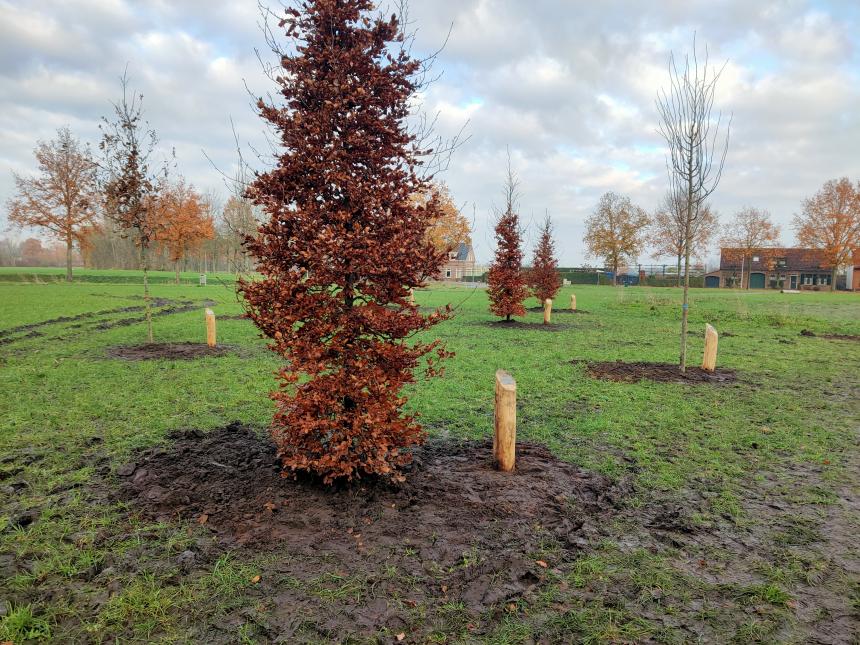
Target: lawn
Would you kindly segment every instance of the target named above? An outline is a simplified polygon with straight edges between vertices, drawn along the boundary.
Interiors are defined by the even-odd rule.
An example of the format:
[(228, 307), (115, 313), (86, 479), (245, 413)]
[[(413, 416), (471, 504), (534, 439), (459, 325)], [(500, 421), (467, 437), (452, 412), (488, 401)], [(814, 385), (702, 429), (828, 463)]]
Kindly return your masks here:
[[(680, 290), (578, 286), (578, 313), (554, 313), (552, 332), (540, 327), (541, 313), (529, 312), (530, 328), (492, 326), (483, 290), (438, 287), (415, 293), (421, 307), (454, 304), (457, 316), (432, 330), (455, 352), (443, 377), (408, 387), (409, 409), (419, 412), (435, 446), (454, 446), (492, 434), (494, 371), (504, 367), (518, 380), (518, 441), (541, 444), (584, 476), (603, 477), (616, 491), (598, 520), (586, 514), (575, 545), (561, 544), (549, 534), (524, 554), (531, 582), (515, 596), (475, 604), (454, 588), (428, 589), (422, 573), (402, 566), (411, 556), (427, 566), (428, 556), (411, 552), (408, 534), (381, 555), (370, 546), (365, 565), (285, 540), (256, 547), (218, 544), (204, 518), (156, 518), (118, 495), (123, 464), (166, 453), (178, 435), (197, 442), (234, 422), (264, 433), (273, 408), (267, 397), (278, 364), (250, 322), (237, 317), (242, 307), (227, 282), (201, 286), (157, 284), (156, 341), (205, 341), (203, 308), (211, 305), (218, 317), (219, 342), (230, 347), (226, 355), (189, 360), (126, 361), (109, 357), (108, 348), (145, 342), (140, 286), (133, 273), (95, 272), (75, 284), (6, 279), (15, 272), (2, 270), (0, 301), (0, 642), (287, 642), (527, 643), (534, 642), (853, 642), (860, 624), (860, 345), (856, 340), (825, 338), (825, 334), (860, 336), (860, 297), (850, 294), (694, 290), (691, 295), (689, 348), (692, 364), (701, 360), (705, 322), (720, 331), (718, 366), (737, 371), (733, 383), (615, 382), (589, 377), (586, 361), (676, 361)], [(498, 543), (477, 540), (457, 558), (458, 581), (490, 569)], [(555, 302), (564, 307), (573, 289), (565, 288)]]

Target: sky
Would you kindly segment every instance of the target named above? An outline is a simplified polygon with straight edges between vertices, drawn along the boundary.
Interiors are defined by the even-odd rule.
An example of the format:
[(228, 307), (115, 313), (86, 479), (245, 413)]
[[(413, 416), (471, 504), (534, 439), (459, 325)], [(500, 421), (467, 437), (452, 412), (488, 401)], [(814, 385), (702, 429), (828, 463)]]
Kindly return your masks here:
[[(583, 243), (584, 223), (605, 191), (618, 191), (652, 212), (666, 191), (665, 144), (657, 131), (656, 93), (667, 86), (669, 53), (682, 56), (691, 51), (694, 33), (701, 53), (706, 45), (712, 62), (723, 67), (714, 108), (733, 119), (723, 177), (710, 202), (724, 224), (744, 205), (765, 208), (783, 229), (783, 243), (795, 244), (791, 219), (826, 180), (846, 176), (860, 181), (860, 3), (855, 0), (664, 0), (657, 2), (622, 0), (411, 0), (409, 15), (416, 55), (443, 49), (434, 63), (438, 79), (417, 97), (419, 109), (435, 120), (440, 137), (463, 136), (446, 170), (439, 175), (474, 226), (473, 240), (478, 262), (489, 262), (493, 249), (492, 220), (500, 204), (508, 154), (519, 181), (519, 204), (529, 256), (545, 213), (554, 219), (559, 259), (563, 267), (600, 262), (587, 256)], [(67, 124), (79, 138), (97, 146), (100, 121), (120, 94), (119, 78), (127, 68), (132, 87), (143, 95), (145, 116), (158, 133), (163, 151), (175, 151), (179, 171), (200, 190), (228, 193), (225, 177), (234, 174), (237, 158), (233, 127), (252, 168), (267, 168), (265, 129), (251, 99), (274, 89), (259, 62), (272, 60), (261, 27), (261, 14), (255, 0), (0, 0), (0, 236), (28, 234), (7, 231), (5, 203), (14, 193), (13, 173), (34, 173), (33, 147)], [(645, 252), (639, 261), (668, 264)]]

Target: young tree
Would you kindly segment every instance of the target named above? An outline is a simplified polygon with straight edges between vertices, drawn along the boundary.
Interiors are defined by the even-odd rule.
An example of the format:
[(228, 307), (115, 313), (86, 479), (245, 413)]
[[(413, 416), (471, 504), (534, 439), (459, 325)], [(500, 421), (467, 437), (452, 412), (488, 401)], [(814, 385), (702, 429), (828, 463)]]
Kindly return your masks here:
[(528, 273), (529, 283), (534, 295), (542, 305), (545, 299), (554, 299), (562, 284), (562, 280), (558, 270), (558, 264), (555, 254), (555, 245), (552, 233), (553, 229), (551, 218), (547, 214), (541, 227), (538, 243), (535, 248), (531, 268)]
[(522, 237), (516, 203), (518, 183), (509, 165), (505, 188), (505, 207), (503, 212), (497, 216), (495, 228), (496, 248), (494, 258), (488, 273), (488, 294), (490, 301), (490, 312), (499, 317), (504, 317), (506, 321), (510, 321), (512, 316), (525, 316), (523, 302), (528, 296), (528, 290), (522, 266), (523, 252), (521, 247)]
[(121, 79), (122, 99), (114, 105), (114, 121), (103, 116), (101, 148), (103, 155), (103, 193), (106, 213), (126, 235), (131, 236), (139, 252), (139, 260), (143, 275), (145, 310), (148, 341), (153, 343), (152, 316), (148, 278), (149, 266), (149, 252), (157, 230), (158, 195), (166, 177), (166, 167), (161, 173), (152, 168), (153, 158), (157, 143), (157, 136), (142, 116), (142, 95), (129, 94), (128, 80), (125, 74)]
[(850, 264), (854, 250), (860, 247), (860, 181), (855, 187), (846, 176), (838, 180), (830, 180), (811, 198), (803, 200), (803, 214), (794, 216), (793, 225), (800, 244), (823, 250), (827, 261), (831, 267), (831, 290), (835, 290), (838, 270)]
[[(677, 261), (677, 287), (681, 286), (682, 264), (686, 248), (685, 240), (686, 210), (683, 198), (668, 193), (652, 217), (648, 242), (652, 246), (656, 257), (675, 257)], [(691, 229), (692, 256), (701, 257), (706, 251), (717, 231), (718, 225), (717, 215), (706, 205), (702, 205), (700, 214), (692, 224)]]
[(613, 283), (617, 285), (617, 275), (619, 267), (625, 263), (633, 262), (644, 248), (649, 218), (644, 209), (633, 204), (629, 198), (612, 192), (608, 192), (603, 195), (594, 211), (586, 220), (586, 235), (584, 239), (589, 257), (603, 258), (605, 265), (613, 270)]
[(684, 205), (684, 280), (679, 361), (681, 374), (686, 371), (687, 329), (689, 302), (689, 267), (693, 246), (693, 236), (697, 221), (702, 215), (702, 205), (718, 186), (728, 148), (731, 117), (723, 133), (721, 112), (714, 120), (712, 114), (717, 84), (723, 70), (710, 69), (707, 47), (703, 63), (699, 62), (696, 42), (694, 37), (692, 56), (685, 57), (683, 69), (679, 69), (672, 53), (669, 64), (670, 90), (658, 92), (657, 105), (660, 121), (659, 131), (666, 141), (669, 148), (667, 162), (670, 194), (680, 196)]
[(425, 204), (434, 198), (439, 204), (440, 217), (427, 229), (427, 237), (436, 249), (447, 254), (457, 248), (461, 242), (471, 245), (471, 227), (469, 221), (460, 211), (455, 204), (447, 186), (442, 183), (434, 183), (427, 192), (414, 196), (418, 203)]
[(437, 373), (438, 360), (448, 355), (438, 341), (420, 342), (414, 336), (451, 315), (448, 307), (425, 316), (409, 300), (410, 289), (437, 274), (445, 256), (426, 239), (426, 231), (440, 216), (437, 200), (418, 206), (410, 196), (428, 189), (428, 182), (416, 174), (427, 154), (407, 123), (411, 101), (421, 84), (422, 63), (407, 54), (400, 20), (371, 16), (371, 0), (308, 0), (288, 10), (281, 24), (297, 42), (293, 53), (284, 53), (277, 81), (284, 105), (257, 102), (262, 116), (277, 132), (281, 145), (276, 169), (257, 175), (246, 194), (271, 217), (248, 244), (263, 279), (239, 282), (251, 319), (272, 342), (269, 347), (287, 361), (279, 372), (280, 388), (271, 395), (278, 405), (271, 431), (285, 470), (292, 473), (307, 471), (321, 475), (325, 483), (372, 474), (401, 478), (397, 470), (412, 460), (410, 448), (425, 437), (414, 413), (404, 414), (402, 390), (424, 359), (428, 375)]
[(174, 265), (176, 285), (180, 283), (180, 262), (191, 252), (199, 248), (205, 240), (213, 239), (215, 234), (213, 220), (201, 195), (191, 186), (187, 184), (181, 178), (177, 182), (165, 185), (157, 200), (156, 218), (158, 223), (153, 239), (164, 247), (168, 254), (168, 258)]
[(253, 204), (247, 199), (231, 196), (225, 204), (221, 214), (221, 218), (225, 240), (233, 259), (235, 272), (239, 275), (250, 271), (250, 259), (245, 250), (245, 241), (256, 234), (259, 223), (256, 217)]
[(29, 178), (14, 174), (17, 196), (8, 202), (9, 222), (20, 227), (32, 227), (43, 228), (66, 245), (66, 281), (71, 282), (73, 278), (72, 271), (73, 245), (77, 242), (80, 246), (96, 224), (99, 200), (97, 177), (97, 167), (87, 147), (74, 137), (67, 126), (58, 130), (56, 139), (48, 142), (39, 142), (34, 152), (40, 172), (40, 176)]
[[(769, 211), (748, 206), (735, 213), (731, 221), (727, 224), (722, 241), (723, 246), (741, 249), (741, 289), (744, 284), (744, 265), (747, 257), (751, 257), (756, 249), (773, 246), (780, 242), (781, 228), (771, 222)], [(749, 285), (747, 280), (747, 289)]]

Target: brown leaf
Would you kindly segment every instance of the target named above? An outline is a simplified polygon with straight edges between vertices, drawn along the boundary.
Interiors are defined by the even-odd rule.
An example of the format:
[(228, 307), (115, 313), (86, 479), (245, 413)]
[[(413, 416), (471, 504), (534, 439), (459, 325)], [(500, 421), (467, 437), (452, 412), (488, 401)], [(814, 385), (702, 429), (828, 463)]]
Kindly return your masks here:
[(261, 578), (261, 576), (259, 575), (254, 575), (250, 580), (251, 583), (256, 584), (260, 582)]
[(197, 522), (201, 525), (205, 524), (207, 522), (209, 518), (208, 514), (202, 514), (198, 517)]
[(539, 566), (543, 568), (547, 568), (549, 566), (548, 565), (545, 561), (541, 560), (537, 560), (536, 563)]
[(404, 632), (402, 632), (396, 635), (397, 642), (398, 641), (402, 641), (404, 640), (406, 636)]

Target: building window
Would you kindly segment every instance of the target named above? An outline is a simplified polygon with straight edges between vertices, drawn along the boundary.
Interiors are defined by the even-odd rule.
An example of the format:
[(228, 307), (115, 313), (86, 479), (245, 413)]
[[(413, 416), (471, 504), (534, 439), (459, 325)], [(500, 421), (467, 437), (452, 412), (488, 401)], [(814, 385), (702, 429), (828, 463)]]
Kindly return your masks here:
[(786, 258), (778, 258), (777, 261), (777, 267), (781, 268), (785, 268), (787, 264)]
[(759, 262), (760, 258), (758, 255), (754, 255), (752, 258), (752, 261), (755, 262)]
[(451, 271), (452, 270), (448, 269), (446, 271), (446, 277), (449, 278), (451, 277)]

